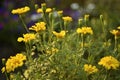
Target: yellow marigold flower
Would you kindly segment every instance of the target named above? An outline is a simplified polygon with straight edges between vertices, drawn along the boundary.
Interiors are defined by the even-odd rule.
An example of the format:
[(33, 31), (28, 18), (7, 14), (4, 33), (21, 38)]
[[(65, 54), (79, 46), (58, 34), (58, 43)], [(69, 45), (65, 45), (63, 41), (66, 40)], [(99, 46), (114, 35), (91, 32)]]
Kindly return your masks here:
[[(40, 9), (37, 9), (37, 13), (43, 13), (43, 9), (42, 8), (38, 8)], [(53, 10), (50, 8), (48, 8), (44, 11), (47, 13), (51, 12)]]
[(35, 40), (35, 34), (31, 33), (27, 33), (22, 35), (24, 36), (22, 37), (20, 37), (16, 40), (19, 42), (23, 42), (21, 41), (26, 42), (33, 40), (34, 38)]
[(37, 13), (42, 13), (43, 11), (40, 7), (38, 10), (37, 8)]
[(63, 22), (71, 22), (72, 21), (72, 17), (66, 16), (67, 17), (63, 17), (61, 18), (65, 21)]
[(63, 11), (61, 10), (56, 12), (60, 15), (63, 14)]
[(45, 28), (46, 23), (44, 22), (39, 22), (37, 23), (28, 29), (32, 30), (37, 31), (35, 32), (42, 31), (46, 30), (46, 26)]
[(116, 28), (120, 30), (120, 26), (119, 26)]
[(6, 72), (5, 71), (5, 67), (4, 67), (1, 69), (2, 73)]
[(91, 27), (83, 27), (81, 28), (77, 28), (76, 32), (79, 34), (81, 33), (82, 34), (88, 34), (86, 33), (90, 34), (93, 34), (93, 29), (92, 31)]
[(53, 34), (58, 38), (63, 38), (65, 36), (66, 32), (67, 31), (62, 30), (62, 31), (58, 33), (59, 32), (53, 31)]
[(46, 11), (46, 13), (48, 13), (52, 11), (52, 9), (51, 8), (47, 8)]
[(95, 73), (98, 72), (98, 68), (97, 70), (96, 66), (88, 65), (90, 64), (85, 64), (84, 67), (84, 71), (85, 71), (89, 74)]
[(20, 14), (28, 12), (30, 9), (28, 6), (26, 6), (21, 8), (15, 9), (13, 9), (12, 12), (14, 14)]
[(17, 40), (18, 42), (22, 42), (24, 39), (21, 37), (20, 36)]
[(105, 56), (107, 57), (103, 57), (98, 63), (98, 64), (103, 66), (107, 69), (109, 70), (112, 69), (118, 69), (116, 68), (120, 66), (120, 65), (119, 61), (113, 57), (111, 56)]
[(113, 30), (109, 32), (116, 36), (118, 35), (116, 34), (120, 31), (116, 30)]
[(8, 73), (15, 70), (16, 68), (21, 67), (24, 63), (22, 62), (26, 60), (26, 56), (21, 53), (19, 53), (15, 56), (11, 56), (6, 62), (5, 67), (2, 68), (2, 72), (5, 72), (5, 68), (7, 72)]

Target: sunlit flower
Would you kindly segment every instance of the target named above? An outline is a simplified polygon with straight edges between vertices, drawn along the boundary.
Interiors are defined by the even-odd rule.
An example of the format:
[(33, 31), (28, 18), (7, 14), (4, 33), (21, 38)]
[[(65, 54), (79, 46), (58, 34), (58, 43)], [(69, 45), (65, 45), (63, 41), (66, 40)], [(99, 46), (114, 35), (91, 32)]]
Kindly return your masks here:
[(72, 21), (72, 17), (66, 16), (67, 17), (63, 17), (61, 18), (65, 21), (63, 22), (71, 22)]
[(5, 67), (4, 67), (1, 69), (2, 73), (6, 72), (5, 71)]
[(17, 68), (23, 66), (25, 59), (26, 61), (26, 56), (21, 53), (19, 53), (15, 56), (11, 56), (10, 59), (9, 57), (5, 65), (6, 66), (2, 68), (2, 72), (5, 72), (5, 69), (7, 73), (8, 73), (15, 70)]
[(62, 30), (62, 31), (58, 33), (59, 32), (53, 31), (53, 34), (58, 38), (63, 38), (65, 36), (66, 32), (67, 31)]
[(45, 27), (46, 23), (44, 22), (39, 22), (37, 23), (28, 29), (32, 30), (37, 31), (35, 32), (42, 31), (46, 30), (46, 25)]
[(90, 64), (85, 64), (84, 67), (84, 71), (85, 71), (89, 74), (95, 73), (98, 72), (98, 68), (97, 70), (96, 66), (88, 65)]
[(90, 34), (93, 34), (93, 29), (92, 31), (91, 27), (83, 27), (81, 28), (77, 28), (76, 32), (79, 34), (81, 33), (82, 34), (88, 34), (86, 33)]
[(63, 11), (61, 10), (56, 12), (58, 13), (58, 15), (64, 14), (63, 13)]
[(116, 36), (118, 35), (116, 34), (120, 31), (116, 30), (113, 30), (109, 32)]
[(46, 13), (48, 13), (52, 11), (52, 9), (51, 8), (47, 8), (46, 11)]
[(23, 42), (21, 41), (26, 42), (27, 42), (32, 40), (36, 38), (35, 35), (36, 34), (31, 33), (27, 33), (22, 35), (24, 36), (22, 37), (18, 37), (17, 41), (19, 42)]
[(120, 30), (120, 26), (119, 26), (116, 28)]
[(107, 69), (109, 70), (112, 69), (118, 69), (116, 68), (120, 66), (120, 65), (119, 61), (113, 57), (111, 56), (105, 56), (107, 57), (103, 57), (98, 63), (98, 64), (103, 66)]
[[(42, 8), (38, 8), (40, 9), (37, 9), (37, 13), (43, 13), (43, 9)], [(51, 12), (53, 10), (50, 8), (48, 8), (44, 11), (47, 13)]]
[(30, 9), (28, 6), (26, 6), (21, 8), (15, 9), (13, 9), (12, 12), (14, 14), (20, 14), (28, 12)]

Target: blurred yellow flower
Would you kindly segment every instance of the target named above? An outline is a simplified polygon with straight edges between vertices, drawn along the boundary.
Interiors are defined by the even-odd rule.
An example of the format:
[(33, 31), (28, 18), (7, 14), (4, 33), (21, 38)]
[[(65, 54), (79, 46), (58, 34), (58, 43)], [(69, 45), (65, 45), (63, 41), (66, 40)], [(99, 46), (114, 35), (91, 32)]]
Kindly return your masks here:
[(5, 71), (5, 67), (4, 67), (1, 69), (2, 73), (6, 72)]
[[(43, 9), (42, 8), (38, 8), (37, 11), (37, 13), (43, 13)], [(48, 8), (44, 11), (47, 13), (51, 12), (53, 10), (50, 8)]]
[(39, 31), (43, 31), (46, 30), (46, 25), (45, 27), (46, 23), (44, 22), (39, 22), (37, 23), (31, 27), (30, 26), (29, 30), (33, 30), (37, 32)]
[(7, 72), (8, 73), (15, 70), (17, 68), (23, 66), (24, 63), (22, 63), (26, 60), (26, 56), (21, 53), (19, 53), (15, 56), (12, 56), (9, 58), (8, 59), (6, 62), (5, 67), (2, 68), (2, 72), (5, 72), (5, 68)]
[(116, 68), (120, 66), (120, 62), (118, 60), (111, 56), (105, 56), (107, 57), (103, 57), (98, 63), (98, 64), (103, 66), (107, 69), (109, 70), (112, 69), (118, 69)]
[(72, 17), (66, 16), (67, 17), (63, 17), (61, 18), (65, 21), (63, 22), (71, 22), (72, 21)]
[(120, 26), (119, 26), (116, 28), (120, 30)]
[(76, 32), (79, 34), (81, 33), (82, 34), (88, 34), (86, 33), (90, 34), (93, 34), (93, 29), (92, 31), (91, 27), (83, 27), (81, 28), (77, 28)]
[(116, 30), (113, 30), (109, 32), (116, 36), (118, 35), (116, 34), (120, 31)]
[(97, 70), (96, 66), (88, 65), (90, 64), (85, 64), (84, 67), (84, 71), (85, 71), (89, 74), (95, 73), (98, 72), (98, 68)]
[(61, 10), (56, 12), (58, 13), (58, 15), (64, 14), (63, 13), (63, 11)]
[(42, 3), (41, 6), (42, 7), (46, 6), (46, 3)]
[(26, 43), (27, 42), (36, 38), (35, 35), (36, 34), (31, 33), (30, 33), (23, 34), (23, 37), (18, 37), (17, 41), (19, 42), (23, 42), (22, 41)]
[(59, 32), (53, 31), (53, 34), (58, 38), (63, 38), (65, 36), (66, 32), (67, 31), (62, 30), (62, 31), (58, 33)]
[(22, 14), (27, 12), (31, 9), (27, 6), (24, 7), (16, 9), (13, 9), (12, 12), (14, 14)]

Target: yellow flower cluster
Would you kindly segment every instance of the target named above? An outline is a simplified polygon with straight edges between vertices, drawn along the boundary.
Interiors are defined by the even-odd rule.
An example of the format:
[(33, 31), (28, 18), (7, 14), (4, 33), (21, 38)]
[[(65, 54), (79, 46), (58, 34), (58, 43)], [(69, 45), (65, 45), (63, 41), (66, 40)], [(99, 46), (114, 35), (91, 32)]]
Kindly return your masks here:
[(79, 34), (81, 33), (82, 34), (88, 34), (86, 33), (90, 34), (93, 34), (93, 29), (92, 31), (91, 27), (83, 27), (81, 28), (77, 28), (76, 32)]
[(89, 74), (95, 73), (98, 72), (98, 68), (97, 70), (96, 66), (88, 65), (90, 64), (85, 64), (84, 67), (84, 71), (85, 71)]
[(46, 30), (46, 26), (45, 28), (46, 23), (44, 22), (39, 22), (37, 23), (31, 27), (30, 26), (29, 30), (33, 30), (37, 32), (40, 31)]
[(46, 53), (49, 54), (53, 54), (58, 52), (59, 50), (56, 48), (52, 48), (51, 50), (47, 50)]
[[(37, 13), (43, 13), (43, 9), (42, 8), (38, 8), (37, 11)], [(53, 10), (50, 8), (48, 8), (44, 11), (47, 13), (51, 12)]]
[(58, 33), (59, 32), (53, 31), (53, 34), (58, 38), (63, 38), (65, 36), (66, 32), (67, 31), (62, 30), (62, 31)]
[(72, 21), (72, 17), (66, 16), (67, 17), (63, 17), (61, 18), (65, 21), (63, 22), (71, 22)]
[(107, 69), (109, 70), (112, 69), (118, 69), (116, 68), (120, 66), (120, 62), (118, 60), (111, 56), (107, 56), (105, 57), (104, 57), (100, 60), (98, 64), (103, 66)]
[(23, 34), (23, 37), (18, 37), (17, 41), (19, 42), (23, 42), (21, 41), (25, 42), (25, 43), (35, 39), (36, 38), (35, 34), (31, 33), (30, 33)]
[(11, 56), (7, 61), (5, 65), (6, 66), (2, 68), (2, 72), (6, 72), (5, 71), (8, 73), (15, 70), (17, 68), (23, 66), (25, 59), (26, 61), (26, 56), (21, 53), (17, 53), (19, 54), (16, 54), (16, 56)]
[(12, 10), (12, 13), (15, 14), (20, 14), (28, 12), (28, 11), (31, 9), (27, 6), (24, 7)]

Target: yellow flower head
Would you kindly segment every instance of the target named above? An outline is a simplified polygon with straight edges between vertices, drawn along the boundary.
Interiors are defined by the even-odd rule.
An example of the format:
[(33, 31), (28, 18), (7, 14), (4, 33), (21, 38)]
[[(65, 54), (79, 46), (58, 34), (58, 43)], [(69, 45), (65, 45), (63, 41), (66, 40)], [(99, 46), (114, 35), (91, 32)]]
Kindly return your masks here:
[(71, 22), (72, 21), (72, 17), (66, 16), (67, 17), (63, 17), (61, 18), (65, 21), (63, 22)]
[(116, 28), (120, 30), (120, 26), (119, 26)]
[(12, 13), (15, 14), (22, 14), (27, 12), (31, 9), (27, 6), (24, 7), (12, 10)]
[(32, 30), (37, 31), (35, 32), (42, 31), (46, 30), (46, 26), (45, 28), (46, 23), (44, 22), (39, 22), (37, 23), (28, 29)]
[(11, 56), (6, 62), (5, 67), (2, 68), (2, 72), (5, 72), (6, 69), (7, 72), (8, 73), (15, 70), (17, 68), (23, 66), (25, 59), (26, 61), (26, 56), (21, 53), (19, 53), (15, 56)]
[(85, 64), (84, 67), (84, 71), (85, 71), (89, 74), (95, 73), (99, 70), (95, 67), (97, 66), (93, 66), (91, 65)]
[(6, 72), (5, 71), (5, 67), (4, 67), (1, 69), (2, 73)]
[(93, 29), (92, 31), (91, 27), (83, 27), (81, 28), (77, 28), (76, 32), (79, 34), (81, 33), (82, 34), (88, 34), (86, 33), (90, 34), (93, 34)]
[(119, 37), (120, 35), (120, 31), (118, 30), (113, 30), (109, 32), (112, 33), (115, 37), (116, 39), (118, 35)]
[(42, 13), (44, 11), (40, 8), (38, 8), (37, 11), (37, 13)]
[(116, 68), (120, 66), (120, 65), (119, 61), (113, 57), (111, 56), (107, 56), (105, 57), (104, 57), (100, 60), (98, 64), (103, 66), (107, 69), (109, 70), (112, 69), (118, 69)]
[(23, 34), (23, 37), (19, 37), (17, 40), (18, 42), (22, 42), (22, 41), (26, 43), (27, 42), (32, 40), (36, 38), (35, 35), (36, 34), (30, 33), (26, 33), (28, 34)]
[(119, 31), (117, 30), (113, 30), (109, 32), (111, 33), (116, 36), (117, 36), (117, 35)]
[(63, 38), (65, 36), (66, 32), (67, 31), (62, 30), (62, 31), (58, 33), (59, 32), (53, 31), (53, 34), (58, 38)]
[[(37, 11), (37, 13), (43, 13), (43, 9), (42, 8), (38, 8)], [(51, 12), (53, 10), (50, 8), (48, 8), (44, 11), (47, 13)]]
[(64, 14), (63, 13), (63, 11), (61, 10), (56, 12), (58, 13), (58, 15)]
[(52, 9), (51, 8), (47, 8), (46, 11), (46, 13), (48, 13), (52, 11)]

